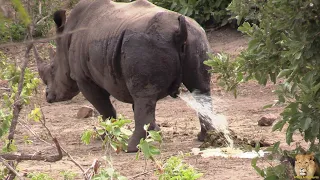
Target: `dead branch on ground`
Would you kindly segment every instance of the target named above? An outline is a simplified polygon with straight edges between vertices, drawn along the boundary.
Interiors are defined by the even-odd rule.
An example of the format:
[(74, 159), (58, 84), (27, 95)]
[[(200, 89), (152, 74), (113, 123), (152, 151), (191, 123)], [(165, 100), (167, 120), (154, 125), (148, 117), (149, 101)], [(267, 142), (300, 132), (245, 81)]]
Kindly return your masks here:
[[(57, 148), (57, 143), (58, 143), (60, 151), (62, 151), (61, 154), (61, 158), (59, 159), (54, 159), (57, 161), (52, 161), (52, 156), (48, 157), (35, 153), (31, 155), (29, 154), (4, 154), (4, 159), (11, 160), (20, 160), (18, 161), (27, 160), (33, 160), (50, 162), (54, 162), (58, 161), (62, 159), (62, 152), (63, 152), (68, 156), (70, 161), (74, 163), (81, 171), (85, 179), (87, 180), (91, 179), (89, 174), (88, 176), (87, 174), (91, 168), (91, 167), (87, 170), (85, 171), (83, 167), (77, 162), (74, 159), (70, 154), (70, 153), (63, 148), (54, 137), (51, 132), (49, 128), (46, 125), (45, 116), (43, 112), (41, 107), (40, 106), (41, 116), (40, 123), (41, 123), (48, 133), (48, 135), (52, 138), (55, 143)], [(43, 139), (39, 137), (39, 135), (30, 128), (25, 121), (19, 119), (18, 123), (25, 127), (28, 131), (32, 133), (34, 137), (43, 142), (47, 144), (52, 146), (52, 144)], [(99, 166), (96, 165), (94, 169), (95, 174)], [(3, 156), (0, 153), (0, 157)], [(6, 159), (9, 158), (11, 159)]]
[(16, 153), (10, 153), (0, 154), (0, 157), (6, 160), (17, 161), (19, 162), (25, 160), (32, 160), (50, 162), (55, 162), (61, 160), (63, 156), (61, 148), (59, 143), (57, 139), (55, 138), (53, 138), (53, 142), (55, 143), (58, 153), (59, 154), (55, 155), (46, 156), (39, 153), (32, 154)]

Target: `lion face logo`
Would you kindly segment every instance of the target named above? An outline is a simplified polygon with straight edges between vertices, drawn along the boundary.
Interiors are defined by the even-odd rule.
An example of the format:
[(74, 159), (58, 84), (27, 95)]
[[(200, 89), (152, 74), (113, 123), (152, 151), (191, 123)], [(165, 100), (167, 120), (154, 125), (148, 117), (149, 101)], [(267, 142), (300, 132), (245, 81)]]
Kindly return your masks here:
[(297, 176), (302, 178), (305, 179), (312, 179), (315, 175), (316, 172), (319, 172), (319, 166), (315, 160), (314, 158), (314, 154), (312, 153), (310, 154), (305, 154), (307, 155), (300, 154), (296, 155), (295, 159), (295, 171)]

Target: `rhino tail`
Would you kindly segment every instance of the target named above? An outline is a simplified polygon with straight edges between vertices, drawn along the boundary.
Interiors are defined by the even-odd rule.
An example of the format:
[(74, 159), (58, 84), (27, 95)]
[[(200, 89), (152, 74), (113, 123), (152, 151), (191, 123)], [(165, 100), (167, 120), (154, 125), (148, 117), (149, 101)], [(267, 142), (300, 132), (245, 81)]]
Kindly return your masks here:
[[(182, 47), (183, 46), (184, 46), (186, 42), (188, 37), (188, 33), (187, 29), (186, 20), (184, 16), (182, 15), (181, 14), (178, 18), (179, 22), (179, 29), (175, 32), (175, 36), (174, 39), (176, 44), (180, 46), (181, 49)], [(182, 49), (179, 50), (184, 50)]]
[(117, 83), (116, 78), (120, 78), (122, 76), (121, 63), (121, 62), (122, 44), (125, 32), (126, 31), (123, 31), (117, 40), (115, 48), (113, 52), (113, 54), (110, 66), (111, 67), (110, 71), (112, 76), (114, 80), (115, 85)]
[(169, 92), (168, 92), (171, 97), (176, 98), (179, 93), (179, 88), (182, 82), (183, 74), (182, 70), (183, 68), (183, 62), (185, 58), (186, 54), (186, 44), (188, 36), (187, 26), (185, 17), (182, 15), (181, 14), (178, 18), (179, 24), (179, 28), (175, 33), (173, 38), (176, 45), (176, 49), (177, 49), (179, 55), (179, 59), (177, 67), (178, 67), (177, 72), (178, 70), (178, 75), (177, 79), (173, 82), (169, 89)]

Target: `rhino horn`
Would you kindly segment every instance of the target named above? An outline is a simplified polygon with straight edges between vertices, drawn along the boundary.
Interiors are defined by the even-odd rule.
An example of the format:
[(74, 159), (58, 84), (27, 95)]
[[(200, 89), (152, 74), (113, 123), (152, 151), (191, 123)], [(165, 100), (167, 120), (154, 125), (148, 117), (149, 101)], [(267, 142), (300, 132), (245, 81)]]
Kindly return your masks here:
[(34, 46), (33, 45), (33, 50), (36, 61), (39, 74), (42, 79), (43, 79), (44, 70), (46, 65), (46, 64), (40, 56), (38, 52), (36, 47)]

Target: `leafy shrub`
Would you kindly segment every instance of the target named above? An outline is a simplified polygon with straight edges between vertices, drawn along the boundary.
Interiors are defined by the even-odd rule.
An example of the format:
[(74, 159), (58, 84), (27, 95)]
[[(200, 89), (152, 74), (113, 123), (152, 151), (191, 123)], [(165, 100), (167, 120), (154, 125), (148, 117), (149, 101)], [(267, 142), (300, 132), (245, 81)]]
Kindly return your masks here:
[(162, 173), (160, 173), (159, 178), (159, 180), (175, 179), (188, 180), (195, 180), (200, 178), (203, 174), (201, 173), (199, 173), (191, 166), (182, 162), (182, 157), (184, 156), (173, 156), (169, 158), (164, 165), (164, 168)]
[(120, 115), (121, 116), (117, 119), (111, 118), (104, 121), (101, 116), (98, 117), (99, 125), (99, 127), (94, 129), (95, 130), (86, 130), (82, 135), (81, 139), (83, 143), (88, 144), (90, 143), (91, 138), (98, 136), (104, 136), (104, 140), (103, 145), (111, 146), (115, 151), (119, 153), (122, 150), (126, 150), (127, 148), (127, 141), (132, 133), (131, 131), (125, 128), (125, 124), (126, 125), (132, 121), (124, 118)]
[[(298, 131), (303, 135), (305, 142), (311, 142), (311, 148), (315, 147), (316, 140), (320, 140), (320, 122), (318, 119), (320, 115), (320, 38), (318, 38), (320, 33), (320, 2), (316, 0), (297, 0), (285, 1), (281, 0), (267, 1), (255, 1), (251, 1), (259, 11), (256, 11), (259, 22), (259, 25), (245, 22), (238, 29), (251, 37), (247, 49), (240, 54), (235, 60), (225, 60), (230, 57), (222, 56), (215, 56), (205, 63), (220, 70), (225, 64), (217, 65), (217, 62), (231, 62), (228, 66), (233, 73), (220, 71), (223, 77), (230, 75), (231, 82), (225, 84), (230, 90), (235, 88), (241, 81), (245, 81), (251, 79), (256, 79), (260, 84), (265, 85), (269, 81), (275, 83), (279, 83), (275, 92), (278, 96), (278, 102), (265, 107), (271, 107), (275, 105), (284, 105), (285, 107), (281, 114), (282, 119), (273, 126), (273, 131), (278, 130), (282, 130), (285, 124), (289, 124), (286, 133), (286, 141), (288, 145), (293, 141), (292, 136), (294, 132)], [(247, 0), (233, 0), (230, 6), (231, 11), (240, 19), (244, 16), (248, 15), (250, 5)], [(239, 8), (235, 8), (236, 3)], [(229, 80), (225, 78), (222, 80)], [(281, 78), (283, 82), (279, 81)]]
[(31, 179), (29, 180), (55, 180), (47, 174), (45, 173), (37, 172), (32, 173), (28, 174), (28, 175), (27, 177)]
[(2, 25), (5, 26), (1, 28), (0, 35), (0, 43), (2, 43), (10, 41), (20, 41), (24, 39), (26, 35), (26, 26), (22, 23), (20, 22), (16, 23), (11, 21), (7, 21)]
[[(12, 0), (11, 2), (14, 10), (15, 9), (15, 13), (19, 15), (21, 19), (5, 19), (4, 17), (0, 17), (0, 43), (11, 41), (22, 41), (26, 37), (27, 27), (30, 23), (33, 23), (34, 27), (33, 37), (42, 37), (46, 36), (53, 26), (53, 22), (51, 17), (54, 11), (58, 9), (61, 4), (59, 0), (51, 0), (31, 1), (22, 3), (18, 0)], [(28, 13), (29, 14), (34, 16), (33, 17), (29, 17)], [(75, 0), (69, 2), (73, 3)], [(25, 9), (29, 10), (27, 13)], [(25, 8), (24, 7), (29, 7)]]
[[(3, 104), (0, 104), (0, 137), (1, 137), (7, 133), (9, 129), (13, 115), (12, 112), (12, 105), (13, 105), (16, 94), (18, 91), (18, 87), (19, 79), (21, 71), (19, 67), (15, 66), (15, 64), (7, 62), (10, 60), (1, 52), (0, 53), (0, 79), (5, 80), (8, 82), (11, 91), (8, 93), (6, 92), (2, 94), (3, 96)], [(37, 73), (32, 72), (29, 68), (26, 68), (25, 72), (23, 88), (21, 94), (22, 100), (25, 104), (29, 104), (30, 100), (30, 96), (31, 96), (38, 86), (39, 82), (40, 84), (40, 79), (36, 78)]]
[(112, 168), (106, 168), (108, 169), (103, 169), (98, 173), (100, 174), (95, 175), (92, 180), (110, 180), (108, 179), (117, 180), (127, 180), (127, 178), (119, 174), (121, 173), (117, 172)]
[(229, 18), (229, 14), (226, 9), (231, 1), (232, 0), (149, 0), (153, 3), (157, 5), (174, 11), (190, 17), (194, 19), (199, 23), (203, 25), (209, 22), (213, 22), (214, 24), (223, 26), (227, 24)]
[(236, 19), (238, 24), (239, 25), (240, 25), (244, 22), (251, 22), (257, 24), (260, 22), (261, 18), (261, 14), (259, 11), (259, 9), (267, 2), (263, 0), (233, 0), (226, 9), (230, 11), (230, 13), (231, 17)]

